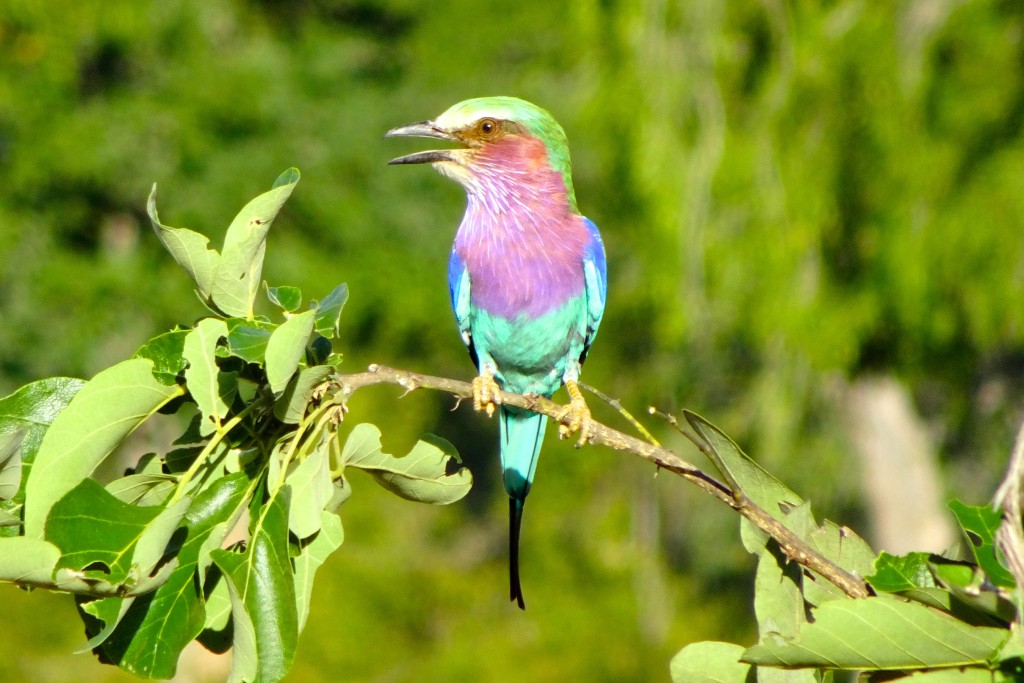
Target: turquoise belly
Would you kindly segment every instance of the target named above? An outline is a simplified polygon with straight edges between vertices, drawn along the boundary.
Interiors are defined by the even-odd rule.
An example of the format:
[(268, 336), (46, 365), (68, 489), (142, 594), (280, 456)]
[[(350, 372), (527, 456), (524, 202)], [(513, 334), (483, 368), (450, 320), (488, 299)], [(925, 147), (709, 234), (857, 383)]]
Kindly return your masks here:
[(495, 378), (503, 388), (519, 393), (533, 393), (549, 396), (560, 387), (567, 367), (577, 362), (583, 350), (586, 312), (583, 297), (576, 297), (563, 306), (538, 318), (532, 319), (524, 315), (510, 319), (479, 309), (475, 310), (470, 326), (473, 342), (482, 366), (490, 360), (497, 369)]

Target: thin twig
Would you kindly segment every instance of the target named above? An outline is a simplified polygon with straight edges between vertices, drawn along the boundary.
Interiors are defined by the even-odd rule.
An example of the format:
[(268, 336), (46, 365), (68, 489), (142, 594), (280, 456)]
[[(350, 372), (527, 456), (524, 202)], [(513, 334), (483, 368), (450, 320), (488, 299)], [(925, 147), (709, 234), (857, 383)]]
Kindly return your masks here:
[(612, 397), (600, 390), (585, 383), (579, 382), (579, 386), (598, 397), (611, 407), (616, 410), (642, 435), (642, 437), (653, 445), (660, 446), (660, 442), (624, 407), (620, 400)]
[[(869, 596), (866, 582), (831, 561), (740, 492), (736, 492), (664, 447), (643, 441), (594, 421), (591, 425), (589, 442), (636, 455), (684, 478), (736, 511), (778, 542), (783, 551), (796, 562), (827, 579), (851, 597), (860, 598)], [(449, 393), (460, 399), (471, 398), (473, 392), (471, 383), (396, 369), (374, 364), (366, 372), (336, 376), (342, 402), (360, 388), (385, 383), (396, 384), (409, 391), (420, 387)], [(569, 419), (563, 406), (549, 399), (499, 391), (497, 397), (500, 403), (539, 413), (567, 424)], [(688, 435), (701, 451), (707, 454), (707, 445)]]

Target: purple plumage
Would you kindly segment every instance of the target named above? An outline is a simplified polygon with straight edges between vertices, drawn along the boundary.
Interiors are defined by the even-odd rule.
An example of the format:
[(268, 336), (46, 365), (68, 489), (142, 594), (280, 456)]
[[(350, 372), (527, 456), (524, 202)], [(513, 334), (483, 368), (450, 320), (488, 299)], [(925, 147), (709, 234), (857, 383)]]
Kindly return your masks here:
[(545, 145), (535, 138), (510, 137), (494, 143), (479, 158), (479, 180), (467, 192), (467, 209), (456, 237), (454, 248), (469, 271), (472, 283), (472, 305), (508, 319), (523, 315), (536, 319), (582, 294), (585, 284), (582, 263), (588, 232), (583, 218), (570, 208), (562, 175), (549, 167)]

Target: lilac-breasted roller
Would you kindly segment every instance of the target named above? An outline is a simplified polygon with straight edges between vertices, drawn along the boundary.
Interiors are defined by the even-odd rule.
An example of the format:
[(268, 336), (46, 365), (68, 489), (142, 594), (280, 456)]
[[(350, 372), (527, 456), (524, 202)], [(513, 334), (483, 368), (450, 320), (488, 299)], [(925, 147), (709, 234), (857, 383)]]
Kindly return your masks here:
[[(458, 148), (414, 153), (394, 159), (391, 164), (431, 163), (437, 171), (459, 182), (467, 192), (467, 206), (450, 255), (448, 274), (451, 301), (460, 333), (480, 373), (473, 383), (475, 408), (492, 416), (498, 398), (496, 389), (550, 397), (564, 382), (571, 400), (562, 418), (561, 437), (579, 430), (581, 444), (587, 440), (591, 415), (576, 382), (603, 316), (607, 284), (604, 247), (596, 225), (577, 211), (565, 131), (548, 112), (519, 98), (487, 97), (461, 101), (433, 120), (395, 128), (386, 135), (440, 138), (458, 144)], [(533, 480), (547, 417), (512, 407), (498, 407), (504, 488), (510, 497), (510, 598), (525, 609), (519, 575), (519, 539), (523, 506)]]

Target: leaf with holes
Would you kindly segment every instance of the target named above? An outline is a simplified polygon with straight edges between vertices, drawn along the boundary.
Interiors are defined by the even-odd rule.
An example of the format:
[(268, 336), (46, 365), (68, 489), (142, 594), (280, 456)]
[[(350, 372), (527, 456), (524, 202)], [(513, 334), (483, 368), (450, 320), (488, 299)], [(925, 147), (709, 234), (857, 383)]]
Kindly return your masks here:
[(883, 551), (875, 561), (873, 574), (867, 577), (867, 581), (877, 590), (888, 592), (897, 592), (911, 590), (917, 588), (928, 588), (936, 586), (929, 564), (930, 553), (920, 552), (914, 552), (901, 556), (897, 556)]
[(203, 568), (209, 561), (209, 545), (219, 546), (227, 532), (226, 522), (236, 516), (245, 504), (251, 481), (245, 474), (239, 473), (225, 477), (198, 495), (188, 508), (183, 521), (184, 531), (177, 555), (178, 564), (165, 583), (152, 594), (138, 598), (129, 611), (128, 617), (101, 646), (105, 657), (131, 673), (149, 678), (173, 678), (180, 653), (202, 631), (206, 618), (202, 588)]
[(278, 212), (292, 192), (300, 177), (298, 170), (292, 167), (280, 175), (271, 189), (252, 200), (239, 212), (227, 230), (220, 258), (210, 291), (210, 298), (215, 306), (227, 315), (249, 319), (254, 318), (254, 303), (260, 284), (267, 234)]
[[(46, 523), (46, 539), (60, 548), (62, 555), (56, 566), (81, 571), (87, 576), (103, 579), (114, 584), (127, 582), (132, 571), (133, 556), (137, 545), (147, 528), (163, 512), (158, 506), (140, 507), (124, 503), (105, 490), (99, 483), (91, 479), (85, 479), (65, 495), (53, 506)], [(133, 581), (142, 575), (136, 572)]]
[(134, 357), (152, 360), (154, 368), (153, 372), (155, 377), (164, 384), (171, 385), (176, 383), (180, 374), (184, 371), (188, 364), (184, 356), (185, 339), (192, 331), (187, 329), (176, 329), (153, 338), (137, 350)]
[(970, 546), (978, 564), (995, 585), (1010, 588), (1015, 587), (1015, 581), (1012, 575), (999, 561), (995, 535), (1001, 523), (1002, 513), (991, 506), (969, 506), (957, 499), (953, 499), (948, 505), (970, 541)]
[(440, 505), (449, 504), (461, 499), (468, 493), (472, 485), (472, 478), (469, 469), (461, 466), (457, 453), (452, 445), (439, 437), (427, 435), (417, 443), (407, 456), (400, 458), (382, 452), (379, 429), (371, 424), (360, 424), (353, 429), (346, 442), (341, 455), (342, 465), (357, 468), (369, 472), (380, 485), (403, 498), (414, 501)]

